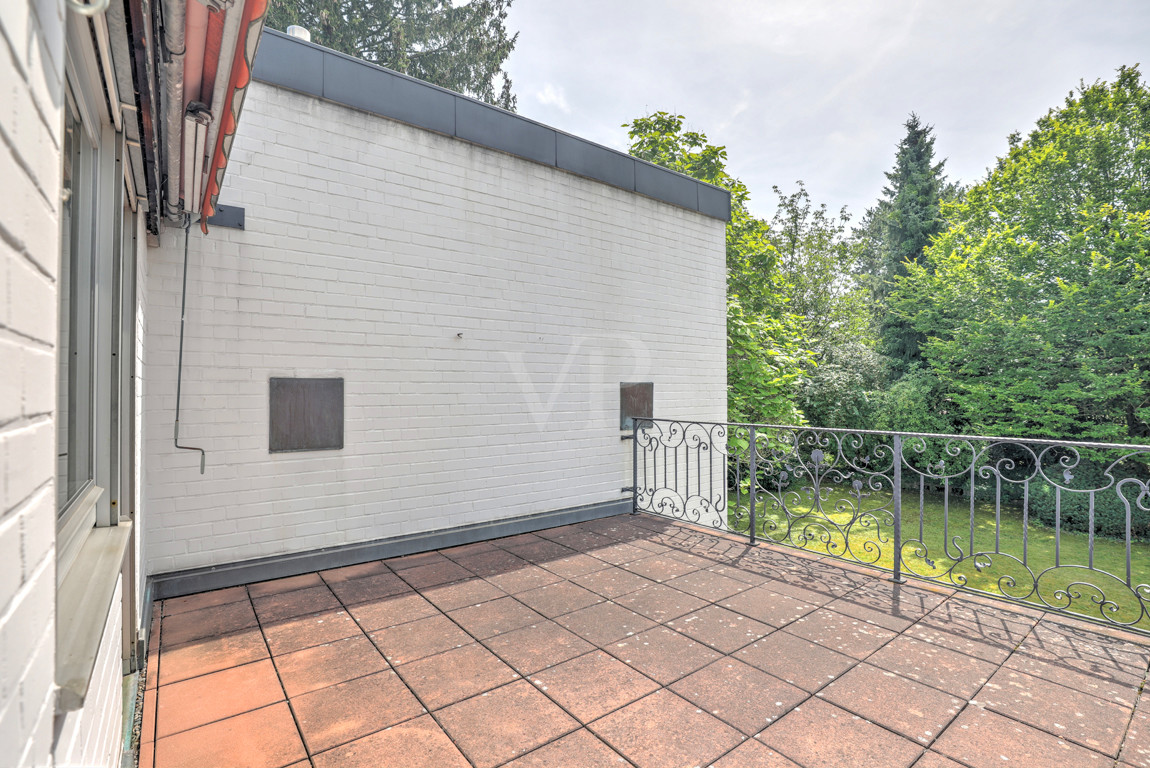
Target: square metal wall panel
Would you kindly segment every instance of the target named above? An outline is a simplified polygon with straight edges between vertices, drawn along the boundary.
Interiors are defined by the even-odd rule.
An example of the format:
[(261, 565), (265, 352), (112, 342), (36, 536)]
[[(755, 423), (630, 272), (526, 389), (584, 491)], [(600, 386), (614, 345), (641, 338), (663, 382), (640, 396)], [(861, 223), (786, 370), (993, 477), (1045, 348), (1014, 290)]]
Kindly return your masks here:
[(269, 452), (284, 452), (336, 450), (344, 448), (344, 380), (340, 378), (273, 378), (269, 378)]
[(653, 418), (653, 382), (632, 383), (624, 382), (620, 384), (620, 430), (633, 430), (633, 418)]

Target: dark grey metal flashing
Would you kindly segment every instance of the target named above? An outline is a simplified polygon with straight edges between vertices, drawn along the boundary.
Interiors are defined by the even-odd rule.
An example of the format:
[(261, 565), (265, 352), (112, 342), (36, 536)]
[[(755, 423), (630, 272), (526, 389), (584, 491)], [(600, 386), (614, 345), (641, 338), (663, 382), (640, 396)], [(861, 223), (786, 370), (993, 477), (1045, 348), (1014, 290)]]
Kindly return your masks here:
[(730, 195), (724, 189), (660, 167), (456, 93), (273, 30), (264, 29), (252, 73), (258, 80), (494, 149), (679, 206), (725, 221), (730, 219)]
[(164, 599), (272, 579), (477, 542), (632, 512), (632, 499), (626, 499), (565, 509), (544, 513), (349, 545), (256, 559), (224, 565), (153, 575), (148, 582), (152, 600)]
[(209, 226), (232, 228), (243, 230), (245, 227), (245, 208), (237, 206), (221, 205), (216, 205), (214, 215), (208, 218), (207, 222)]

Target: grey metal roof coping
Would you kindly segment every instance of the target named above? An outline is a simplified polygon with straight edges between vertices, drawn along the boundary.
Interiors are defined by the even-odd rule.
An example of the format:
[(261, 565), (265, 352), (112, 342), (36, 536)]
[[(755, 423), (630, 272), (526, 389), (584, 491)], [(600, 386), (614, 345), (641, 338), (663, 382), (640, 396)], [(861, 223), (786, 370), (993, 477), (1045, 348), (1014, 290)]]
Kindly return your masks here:
[(273, 30), (264, 29), (252, 73), (258, 80), (521, 157), (726, 221), (730, 219), (730, 195), (727, 190), (579, 138), (483, 102)]

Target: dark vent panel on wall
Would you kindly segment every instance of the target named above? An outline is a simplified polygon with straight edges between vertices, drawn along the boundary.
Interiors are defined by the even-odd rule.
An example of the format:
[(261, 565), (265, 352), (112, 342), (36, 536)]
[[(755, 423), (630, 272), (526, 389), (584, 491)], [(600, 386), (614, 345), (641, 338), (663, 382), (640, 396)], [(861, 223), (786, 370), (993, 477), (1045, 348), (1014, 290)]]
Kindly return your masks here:
[(653, 382), (632, 383), (624, 382), (620, 384), (620, 430), (633, 430), (633, 418), (653, 418)]
[(269, 378), (269, 452), (283, 452), (336, 450), (344, 448), (344, 380), (340, 378), (273, 378)]

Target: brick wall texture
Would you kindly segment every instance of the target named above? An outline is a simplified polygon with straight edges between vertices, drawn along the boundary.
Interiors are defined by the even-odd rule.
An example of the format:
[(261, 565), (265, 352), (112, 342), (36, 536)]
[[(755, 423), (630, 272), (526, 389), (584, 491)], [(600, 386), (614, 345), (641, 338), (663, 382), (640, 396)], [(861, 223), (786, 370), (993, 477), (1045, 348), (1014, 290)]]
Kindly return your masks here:
[(52, 762), (55, 575), (55, 439), (53, 413), (55, 400), (56, 286), (59, 252), (60, 161), (62, 126), (64, 3), (51, 0), (33, 3), (19, 0), (0, 3), (0, 314), (0, 746), (0, 763), (16, 766), (43, 766)]
[[(619, 440), (619, 382), (654, 381), (656, 416), (722, 419), (725, 415), (725, 273), (724, 222), (519, 158), (257, 82), (249, 90), (221, 201), (246, 208), (246, 230), (191, 231), (180, 441), (207, 450), (207, 473), (200, 476), (198, 454), (172, 448), (184, 233), (169, 230), (148, 254), (146, 315), (145, 486), (147, 567), (157, 573), (339, 545), (620, 499), (630, 480), (630, 443)], [(275, 376), (336, 376), (345, 378), (345, 448), (338, 452), (268, 453), (268, 378)]]

